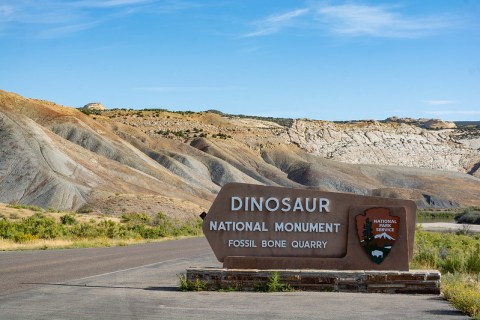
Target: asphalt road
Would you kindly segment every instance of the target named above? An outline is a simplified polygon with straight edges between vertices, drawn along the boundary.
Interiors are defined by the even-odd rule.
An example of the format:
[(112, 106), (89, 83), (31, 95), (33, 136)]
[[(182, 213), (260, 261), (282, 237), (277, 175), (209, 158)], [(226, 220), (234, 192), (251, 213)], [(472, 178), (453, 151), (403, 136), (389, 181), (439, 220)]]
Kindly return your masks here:
[(17, 319), (116, 319), (230, 319), (441, 319), (469, 319), (453, 309), (442, 297), (429, 295), (403, 295), (308, 292), (275, 293), (217, 292), (178, 292), (177, 287), (177, 276), (190, 266), (219, 266), (205, 240), (200, 238), (125, 247), (0, 253), (0, 320)]
[(194, 238), (175, 241), (169, 241), (121, 247), (78, 249), (25, 251), (9, 252), (0, 252), (0, 296), (33, 287), (43, 283), (58, 283), (76, 279), (149, 264), (172, 259), (189, 258), (198, 255), (208, 254), (211, 250), (203, 239)]
[(466, 224), (461, 224), (445, 222), (431, 222), (429, 223), (418, 223), (418, 225), (420, 225), (422, 229), (426, 231), (445, 232), (454, 232), (461, 231), (471, 233), (480, 233), (480, 225)]

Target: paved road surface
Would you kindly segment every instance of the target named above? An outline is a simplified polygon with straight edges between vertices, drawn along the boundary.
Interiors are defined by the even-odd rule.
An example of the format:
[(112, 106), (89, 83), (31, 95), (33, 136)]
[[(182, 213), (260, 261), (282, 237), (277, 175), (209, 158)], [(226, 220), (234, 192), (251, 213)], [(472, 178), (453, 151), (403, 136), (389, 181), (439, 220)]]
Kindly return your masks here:
[(0, 320), (17, 319), (112, 319), (116, 320), (131, 319), (258, 319), (467, 319), (439, 297), (430, 295), (396, 295), (301, 292), (267, 294), (263, 293), (228, 292), (191, 292), (185, 293), (177, 291), (177, 275), (190, 266), (219, 266), (205, 240), (200, 238), (127, 247), (0, 253)]
[(461, 231), (475, 233), (480, 233), (480, 225), (465, 224), (461, 224), (445, 222), (430, 222), (426, 223), (419, 223), (424, 231), (429, 231), (452, 232)]
[(30, 288), (39, 283), (57, 283), (80, 278), (149, 264), (172, 259), (187, 258), (210, 253), (210, 249), (203, 239), (191, 238), (178, 241), (170, 241), (122, 247), (101, 248), (34, 251), (0, 252), (0, 295)]

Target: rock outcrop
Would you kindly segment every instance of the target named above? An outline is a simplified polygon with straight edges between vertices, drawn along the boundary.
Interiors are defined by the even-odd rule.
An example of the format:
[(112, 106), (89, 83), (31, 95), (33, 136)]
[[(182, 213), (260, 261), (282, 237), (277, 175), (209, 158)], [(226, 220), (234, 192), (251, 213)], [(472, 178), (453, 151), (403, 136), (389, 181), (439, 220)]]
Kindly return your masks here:
[(457, 127), (455, 123), (451, 122), (444, 121), (437, 119), (432, 119), (430, 120), (429, 120), (424, 123), (424, 127), (428, 129), (453, 129)]
[(93, 102), (95, 103), (89, 103), (84, 106), (83, 109), (90, 110), (100, 111), (104, 111), (108, 109), (103, 105), (104, 104), (97, 102)]
[(434, 129), (432, 130), (441, 129), (453, 129), (457, 128), (456, 123), (452, 122), (445, 121), (438, 119), (428, 119), (422, 118), (418, 119), (408, 118), (400, 118), (395, 116), (387, 118), (384, 122), (391, 122), (409, 124), (428, 129)]
[(349, 163), (367, 164), (390, 165), (427, 168), (461, 172), (469, 172), (480, 160), (480, 151), (475, 149), (456, 140), (452, 132), (448, 130), (429, 130), (403, 123), (384, 123), (373, 121), (342, 124), (323, 121), (315, 121), (295, 120), (292, 126), (288, 131), (286, 139), (310, 153), (329, 159)]

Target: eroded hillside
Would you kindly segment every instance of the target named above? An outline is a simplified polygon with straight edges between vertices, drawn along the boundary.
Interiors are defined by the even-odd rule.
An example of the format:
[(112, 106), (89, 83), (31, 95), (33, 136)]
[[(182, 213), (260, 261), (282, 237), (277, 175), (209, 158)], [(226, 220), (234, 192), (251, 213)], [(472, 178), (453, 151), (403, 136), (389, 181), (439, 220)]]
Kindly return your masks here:
[(357, 193), (361, 194), (415, 199), (421, 207), (453, 207), (461, 205), (480, 205), (480, 180), (477, 176), (480, 159), (480, 153), (476, 145), (479, 131), (471, 130), (466, 133), (459, 129), (429, 130), (402, 123), (359, 122), (344, 124), (309, 120), (275, 121), (223, 115), (216, 112), (184, 112), (120, 110), (105, 111), (87, 115), (76, 109), (60, 106), (50, 102), (24, 98), (18, 95), (0, 91), (0, 202), (17, 202), (67, 210), (89, 209), (105, 213), (117, 213), (137, 211), (153, 213), (160, 211), (177, 216), (197, 214), (207, 209), (220, 187), (229, 182), (239, 182)]

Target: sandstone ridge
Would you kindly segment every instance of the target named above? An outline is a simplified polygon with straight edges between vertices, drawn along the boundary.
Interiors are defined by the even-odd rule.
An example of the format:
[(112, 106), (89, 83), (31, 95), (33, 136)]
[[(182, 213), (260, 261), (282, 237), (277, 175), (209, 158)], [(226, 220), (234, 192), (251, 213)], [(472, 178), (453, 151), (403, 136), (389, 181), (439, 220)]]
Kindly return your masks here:
[(92, 102), (94, 103), (89, 103), (84, 106), (83, 109), (89, 110), (104, 111), (108, 109), (101, 103), (97, 102), (96, 102)]

